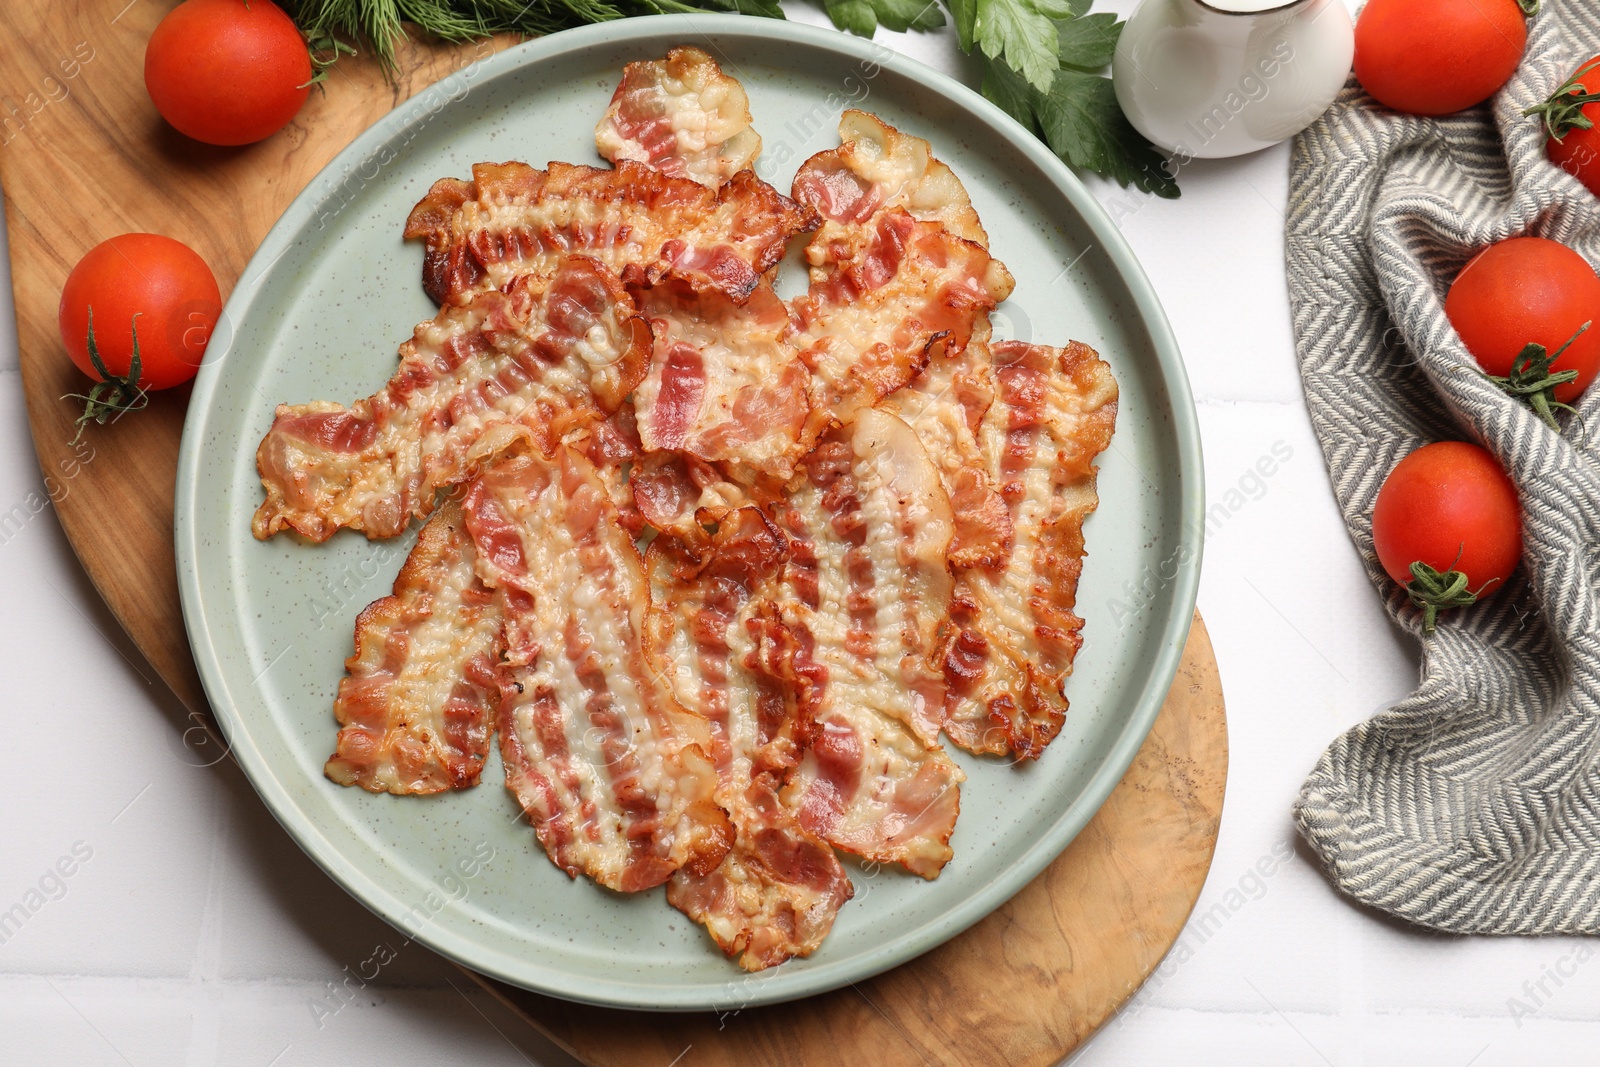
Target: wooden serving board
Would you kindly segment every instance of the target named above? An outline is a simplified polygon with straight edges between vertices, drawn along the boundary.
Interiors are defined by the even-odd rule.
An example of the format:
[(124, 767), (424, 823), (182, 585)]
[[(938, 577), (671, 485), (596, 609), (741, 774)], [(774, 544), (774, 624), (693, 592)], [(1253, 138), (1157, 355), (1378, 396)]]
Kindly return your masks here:
[[(259, 145), (222, 150), (190, 142), (165, 126), (149, 102), (141, 79), (145, 40), (176, 0), (61, 0), (0, 4), (0, 40), (28, 44), (0, 50), (0, 183), (4, 192), (26, 404), (47, 494), (90, 579), (143, 654), (186, 706), (204, 713), (205, 697), (184, 636), (173, 557), (173, 493), (188, 387), (156, 394), (149, 408), (107, 426), (92, 426), (74, 449), (76, 406), (62, 397), (88, 385), (67, 358), (55, 325), (59, 295), (71, 266), (96, 243), (127, 231), (158, 232), (180, 239), (205, 257), (228, 294), (260, 241), (294, 196), (355, 136), (409, 96), (511, 40), (456, 47), (405, 45), (392, 83), (366, 58), (342, 60), (290, 127)], [(1068, 1052), (1131, 995), (1173, 943), (1202, 885), (1215, 841), (1226, 769), (1225, 713), (1209, 642), (1197, 617), (1180, 675), (1154, 732), (1110, 802), (1059, 860), (1004, 908), (948, 945), (867, 984), (799, 1004), (723, 1016), (653, 1016), (585, 1008), (490, 984), (532, 1022), (592, 1065), (668, 1063), (765, 1067), (817, 1063), (1048, 1063)]]

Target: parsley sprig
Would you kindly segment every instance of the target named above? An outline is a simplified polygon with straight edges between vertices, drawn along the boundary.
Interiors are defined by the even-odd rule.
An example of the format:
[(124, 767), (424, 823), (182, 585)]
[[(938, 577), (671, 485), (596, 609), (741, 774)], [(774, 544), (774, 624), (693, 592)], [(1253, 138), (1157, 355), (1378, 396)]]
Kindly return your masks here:
[[(1111, 60), (1123, 24), (1112, 14), (1088, 12), (1092, 0), (941, 0), (955, 23), (962, 51), (978, 55), (984, 66), (981, 92), (1036, 135), (1067, 163), (1165, 198), (1176, 198), (1180, 192), (1159, 151), (1131, 126), (1117, 102), (1110, 79), (1101, 73)], [(777, 0), (518, 0), (284, 0), (316, 52), (316, 81), (352, 42), (365, 43), (387, 69), (394, 70), (394, 45), (406, 35), (405, 22), (438, 41), (461, 42), (504, 32), (535, 36), (572, 26), (646, 14), (719, 11), (784, 18)], [(946, 22), (939, 0), (818, 0), (839, 29), (870, 38), (879, 26), (896, 31), (937, 29)]]
[(1099, 73), (1111, 62), (1123, 24), (1112, 14), (1088, 12), (1091, 0), (949, 0), (962, 49), (971, 54), (975, 47), (985, 63), (982, 93), (1046, 142), (1057, 155), (1073, 165), (1168, 199), (1179, 196), (1178, 184), (1160, 152), (1129, 123), (1116, 99), (1111, 80)]

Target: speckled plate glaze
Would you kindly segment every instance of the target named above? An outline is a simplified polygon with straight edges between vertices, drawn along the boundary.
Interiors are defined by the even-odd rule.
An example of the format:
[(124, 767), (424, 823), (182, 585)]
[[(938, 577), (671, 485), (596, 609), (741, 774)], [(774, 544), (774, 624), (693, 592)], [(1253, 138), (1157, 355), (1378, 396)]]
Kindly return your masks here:
[[(493, 977), (557, 997), (636, 1009), (689, 1010), (770, 1003), (816, 994), (888, 969), (956, 935), (1010, 897), (1060, 853), (1103, 802), (1140, 747), (1170, 685), (1189, 625), (1198, 577), (1203, 495), (1197, 422), (1178, 350), (1157, 300), (1129, 248), (1085, 188), (1029, 134), (970, 90), (885, 48), (844, 34), (756, 18), (689, 15), (646, 18), (564, 32), (515, 48), (457, 72), (372, 126), (306, 188), (267, 237), (233, 292), (193, 392), (178, 469), (175, 545), (188, 635), (211, 702), (238, 760), (275, 816), (335, 881), (409, 937)], [(1122, 388), (1117, 434), (1100, 467), (1101, 510), (1086, 525), (1089, 553), (1078, 598), (1087, 640), (1069, 687), (1072, 708), (1065, 730), (1037, 764), (1016, 767), (954, 753), (967, 772), (952, 861), (937, 881), (851, 864), (856, 894), (815, 956), (750, 977), (722, 957), (703, 930), (666, 904), (660, 890), (624, 897), (566, 877), (546, 859), (501, 781), (497, 755), (474, 790), (430, 798), (376, 796), (332, 784), (321, 772), (336, 733), (331, 706), (359, 609), (387, 592), (413, 537), (373, 543), (345, 531), (320, 547), (281, 536), (263, 544), (251, 538), (250, 518), (262, 495), (253, 456), (278, 401), (351, 400), (375, 391), (394, 369), (398, 344), (435, 311), (420, 285), (421, 248), (400, 240), (407, 211), (437, 177), (466, 175), (477, 160), (597, 162), (591, 134), (626, 61), (659, 56), (680, 43), (706, 48), (746, 85), (764, 148), (758, 171), (782, 190), (808, 155), (835, 144), (840, 110), (859, 105), (928, 140), (966, 183), (998, 254), (1017, 276), (1016, 294), (996, 314), (997, 337), (1090, 343), (1110, 361)]]

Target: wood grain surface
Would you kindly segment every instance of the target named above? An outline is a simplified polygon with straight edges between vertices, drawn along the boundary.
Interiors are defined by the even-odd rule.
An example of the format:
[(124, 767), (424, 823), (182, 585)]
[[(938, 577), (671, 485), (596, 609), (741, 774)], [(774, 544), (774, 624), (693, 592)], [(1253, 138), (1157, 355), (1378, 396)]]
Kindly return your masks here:
[[(150, 31), (177, 0), (16, 1), (0, 7), (0, 157), (26, 401), (47, 495), (24, 505), (31, 512), (52, 504), (90, 579), (156, 671), (191, 710), (207, 707), (184, 634), (174, 569), (172, 516), (176, 461), (188, 388), (156, 394), (150, 408), (106, 426), (91, 426), (78, 447), (72, 445), (77, 407), (61, 397), (86, 388), (59, 341), (55, 311), (71, 266), (97, 242), (128, 231), (165, 233), (195, 248), (211, 265), (226, 296), (273, 221), (321, 167), (366, 127), (419, 90), (510, 41), (453, 47), (407, 45), (392, 84), (368, 59), (343, 60), (289, 128), (263, 143), (238, 149), (215, 149), (182, 138), (159, 120), (142, 86), (143, 49)], [(1000, 911), (944, 947), (859, 987), (781, 1007), (709, 1015), (655, 1016), (585, 1008), (485, 982), (544, 1031), (594, 1066), (677, 1063), (680, 1067), (775, 1067), (804, 1064), (1045, 1064), (1073, 1049), (1137, 989), (1175, 939), (1202, 885), (1215, 841), (1226, 769), (1225, 712), (1209, 642), (1197, 615), (1182, 669), (1154, 732), (1111, 800), (1060, 859)], [(0, 515), (0, 543), (12, 537), (22, 515)]]
[(635, 1067), (644, 1063), (680, 1067), (791, 1067), (860, 1064), (876, 1067), (1045, 1067), (1073, 1051), (1130, 998), (1175, 943), (1209, 870), (1222, 806), (1228, 758), (1223, 694), (1209, 637), (1197, 613), (1179, 671), (1151, 734), (1109, 800), (1061, 856), (1013, 899), (956, 939), (880, 977), (796, 1003), (740, 1011), (736, 1000), (720, 1013), (664, 1015), (592, 1008), (533, 994), (474, 973), (481, 984), (590, 1067)]

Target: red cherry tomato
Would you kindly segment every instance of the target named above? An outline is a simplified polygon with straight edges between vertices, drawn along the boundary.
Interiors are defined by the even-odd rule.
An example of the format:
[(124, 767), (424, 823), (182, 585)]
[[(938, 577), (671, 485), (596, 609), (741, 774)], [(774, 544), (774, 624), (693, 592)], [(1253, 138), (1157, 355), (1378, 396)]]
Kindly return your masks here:
[(307, 46), (291, 18), (268, 0), (186, 0), (167, 15), (149, 38), (145, 58), (145, 82), (157, 110), (171, 125), (191, 138), (215, 145), (242, 145), (262, 140), (285, 126), (298, 112), (308, 96), (312, 70)]
[(1578, 370), (1578, 379), (1554, 389), (1555, 400), (1568, 404), (1586, 389), (1600, 369), (1600, 277), (1579, 254), (1562, 244), (1541, 238), (1523, 236), (1498, 243), (1481, 252), (1464, 267), (1447, 294), (1444, 309), (1471, 355), (1489, 375), (1507, 376), (1514, 360), (1528, 343), (1538, 343), (1552, 354), (1568, 343), (1585, 323), (1594, 323), (1551, 365), (1551, 371)]
[(1354, 73), (1364, 88), (1381, 103), (1397, 111), (1420, 115), (1446, 115), (1479, 104), (1495, 93), (1514, 74), (1525, 49), (1527, 34), (1525, 18), (1516, 0), (1370, 0), (1359, 15), (1355, 29)]
[(1412, 581), (1411, 564), (1420, 561), (1440, 572), (1459, 571), (1467, 577), (1467, 589), (1488, 595), (1504, 585), (1520, 559), (1522, 546), (1520, 513), (1516, 488), (1491, 453), (1474, 444), (1441, 441), (1418, 449), (1397, 463), (1379, 491), (1373, 514), (1373, 543), (1381, 564), (1390, 577), (1404, 586)]
[(141, 362), (139, 387), (159, 390), (185, 382), (195, 375), (222, 307), (219, 289), (210, 268), (195, 252), (176, 240), (155, 234), (133, 233), (112, 238), (91, 249), (72, 270), (63, 289), (58, 316), (63, 343), (76, 366), (93, 379), (102, 380), (89, 357), (88, 343), (91, 310), (96, 348), (107, 371), (121, 378), (129, 373), (136, 328)]
[[(1545, 106), (1558, 108), (1547, 144), (1547, 154), (1551, 161), (1571, 173), (1593, 193), (1600, 197), (1600, 99), (1561, 109), (1562, 97), (1571, 97), (1570, 90), (1578, 89), (1577, 98), (1592, 96), (1600, 97), (1600, 55), (1580, 66), (1572, 81)], [(1577, 124), (1580, 118), (1590, 124), (1587, 128)]]

